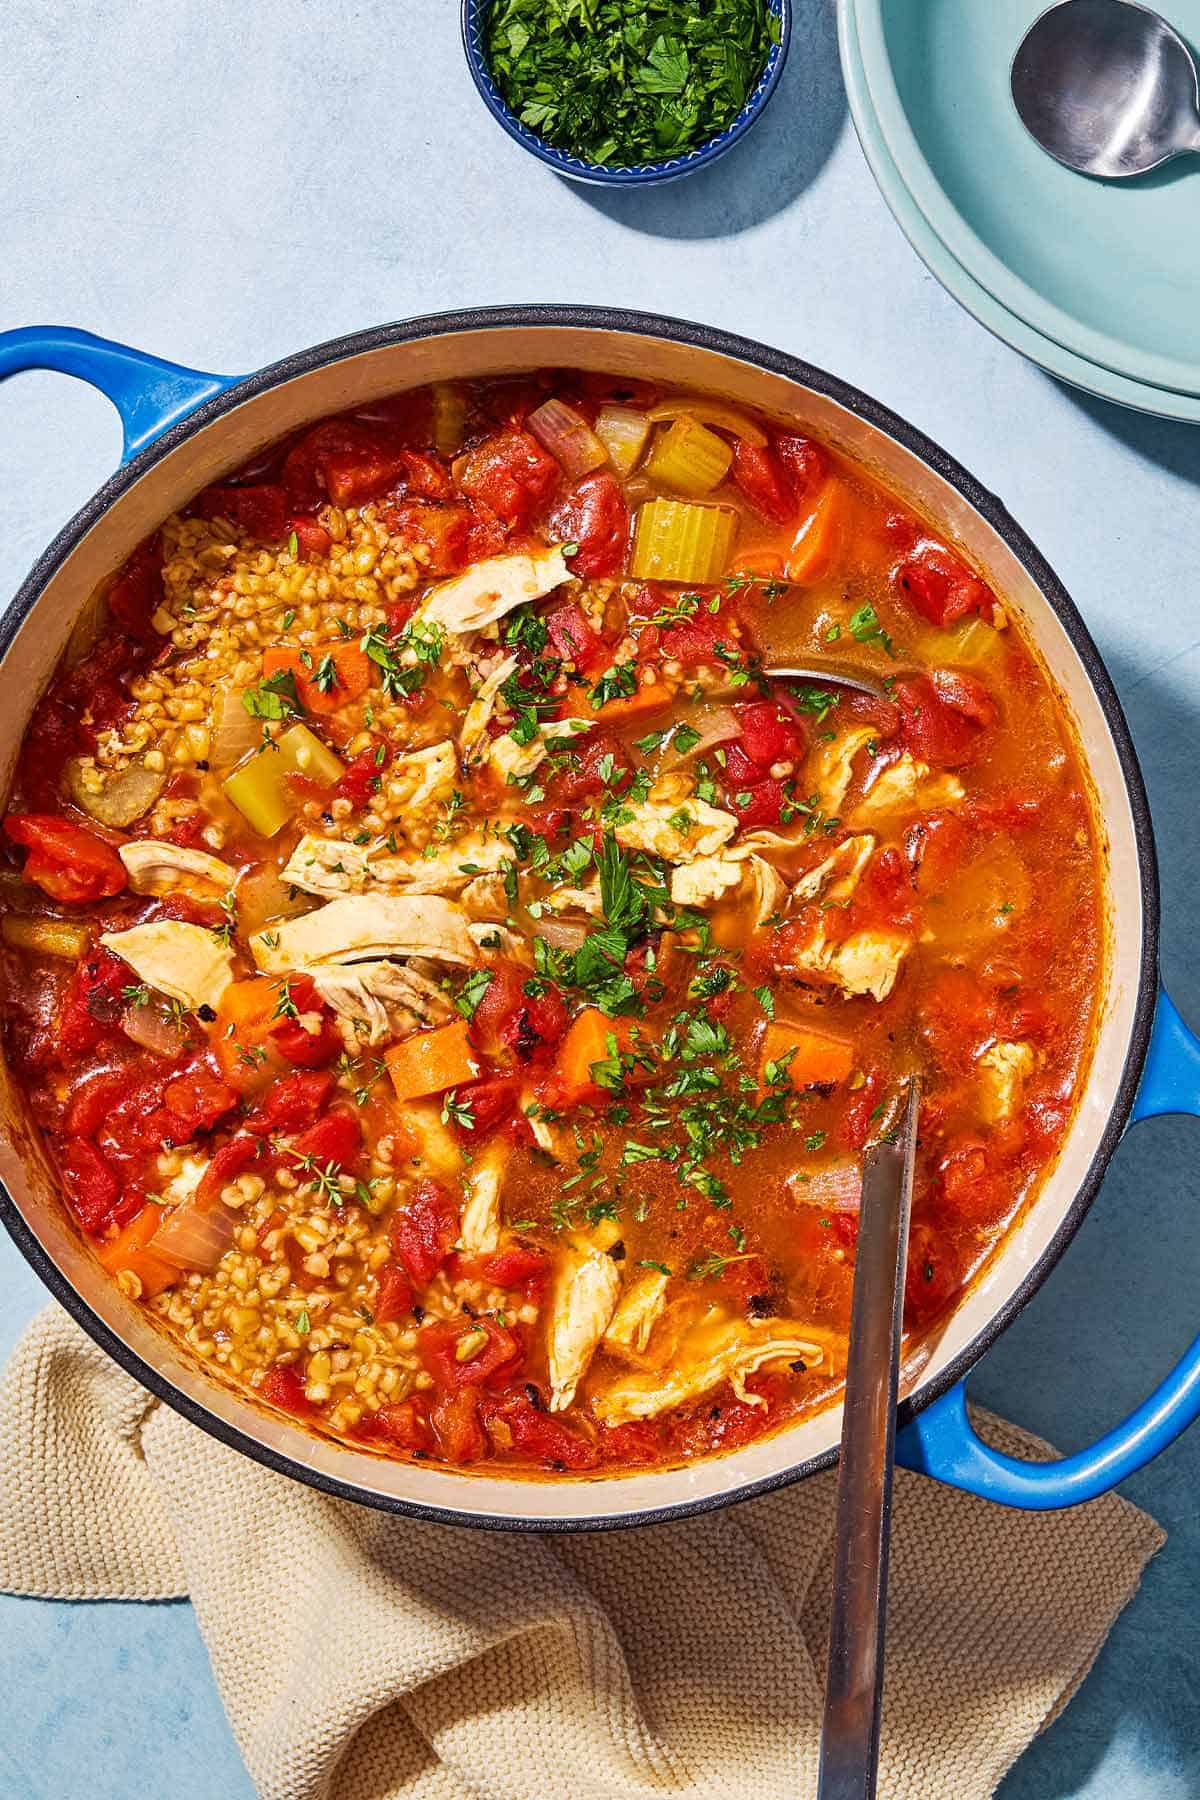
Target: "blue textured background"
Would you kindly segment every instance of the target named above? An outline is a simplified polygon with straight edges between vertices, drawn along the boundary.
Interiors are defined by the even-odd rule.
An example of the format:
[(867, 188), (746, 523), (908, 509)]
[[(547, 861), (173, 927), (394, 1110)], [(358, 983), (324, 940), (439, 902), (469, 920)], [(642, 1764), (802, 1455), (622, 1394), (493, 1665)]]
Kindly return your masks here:
[[(511, 144), (485, 115), (465, 71), (452, 0), (364, 0), (336, 10), (309, 0), (258, 0), (249, 8), (194, 0), (96, 0), (72, 9), (8, 0), (0, 75), (0, 326), (49, 321), (82, 325), (205, 369), (246, 371), (303, 345), (407, 313), (471, 304), (549, 300), (628, 304), (710, 321), (798, 352), (879, 396), (943, 443), (1004, 500), (1054, 563), (1090, 621), (1126, 704), (1149, 785), (1164, 872), (1164, 973), (1185, 1013), (1199, 1021), (1196, 783), (1200, 430), (1133, 416), (1059, 387), (985, 334), (945, 295), (912, 254), (877, 194), (845, 115), (829, 0), (800, 0), (789, 70), (762, 126), (728, 160), (676, 187), (612, 196), (566, 185)], [(126, 1800), (135, 1793), (169, 1793), (173, 1800), (249, 1800), (251, 1790), (226, 1725), (188, 1606), (62, 1605), (0, 1599), (0, 1791), (7, 1800)], [(1143, 1125), (1122, 1148), (1103, 1192), (1063, 1265), (976, 1375), (975, 1396), (1066, 1448), (1079, 1445), (1141, 1397), (1195, 1330), (1200, 1270), (1188, 1123)], [(1192, 1433), (1127, 1488), (1172, 1534), (1074, 1704), (1005, 1781), (1004, 1800), (1106, 1796), (1167, 1800), (1199, 1794), (1200, 1433)], [(102, 398), (63, 378), (30, 374), (0, 388), (0, 594), (11, 590), (57, 527), (99, 484), (119, 455), (118, 423)], [(0, 1353), (42, 1300), (38, 1286), (6, 1242), (0, 1246)]]

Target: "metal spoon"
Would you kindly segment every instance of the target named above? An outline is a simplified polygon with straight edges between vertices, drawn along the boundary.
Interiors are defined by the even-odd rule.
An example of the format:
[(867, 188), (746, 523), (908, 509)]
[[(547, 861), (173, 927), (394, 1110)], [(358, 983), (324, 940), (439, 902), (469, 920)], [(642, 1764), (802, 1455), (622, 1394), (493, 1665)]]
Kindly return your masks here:
[(851, 672), (835, 665), (811, 666), (807, 667), (787, 665), (770, 664), (763, 667), (762, 672), (767, 678), (784, 679), (796, 679), (818, 684), (842, 686), (880, 698), (886, 698), (886, 691), (882, 681), (862, 674), (857, 671)]
[(874, 1800), (877, 1781), (896, 1404), (905, 1274), (920, 1091), (919, 1076), (912, 1075), (899, 1142), (876, 1144), (866, 1153), (857, 1242), (837, 1496), (832, 1619), (819, 1768), (818, 1800)]
[(1036, 19), (1017, 51), (1010, 74), (1011, 93), (1023, 124), (1042, 148), (1070, 169), (1112, 180), (1142, 174), (1186, 151), (1200, 152), (1200, 82), (1192, 53), (1177, 33), (1156, 13), (1130, 0), (1063, 0)]

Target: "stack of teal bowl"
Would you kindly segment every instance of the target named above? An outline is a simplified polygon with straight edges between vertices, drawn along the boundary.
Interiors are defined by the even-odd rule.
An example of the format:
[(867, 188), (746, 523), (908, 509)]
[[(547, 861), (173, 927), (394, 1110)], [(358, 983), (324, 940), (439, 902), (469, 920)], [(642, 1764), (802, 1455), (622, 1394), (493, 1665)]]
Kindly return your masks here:
[[(1053, 161), (1026, 135), (1008, 91), (1011, 60), (1026, 31), (1046, 6), (1039, 0), (838, 0), (841, 58), (851, 111), (867, 160), (892, 211), (919, 255), (946, 288), (986, 327), (1049, 372), (1078, 387), (1132, 408), (1180, 420), (1200, 421), (1200, 157), (1183, 157), (1144, 177), (1113, 183), (1084, 178)], [(1200, 0), (1173, 0), (1160, 8), (1194, 50), (1200, 43)]]

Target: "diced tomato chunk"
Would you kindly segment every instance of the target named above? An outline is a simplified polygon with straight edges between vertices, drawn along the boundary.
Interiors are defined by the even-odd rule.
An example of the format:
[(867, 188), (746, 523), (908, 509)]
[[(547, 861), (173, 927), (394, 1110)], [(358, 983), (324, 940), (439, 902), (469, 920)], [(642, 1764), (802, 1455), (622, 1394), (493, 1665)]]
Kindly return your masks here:
[(388, 1263), (379, 1271), (377, 1296), (373, 1310), (375, 1322), (381, 1324), (395, 1321), (406, 1316), (411, 1310), (414, 1298), (412, 1285), (404, 1269), (394, 1263)]
[(603, 1427), (598, 1450), (604, 1463), (631, 1466), (654, 1465), (659, 1459), (661, 1447), (656, 1426), (647, 1420), (633, 1420), (621, 1425)]
[(476, 500), (509, 525), (525, 524), (534, 510), (547, 502), (559, 481), (560, 467), (529, 432), (516, 427), (497, 433), (466, 454), (457, 470), (458, 486), (463, 493)]
[(554, 805), (572, 807), (609, 791), (616, 792), (627, 786), (633, 775), (632, 763), (620, 740), (600, 728), (589, 732), (581, 748), (573, 747), (571, 757), (553, 771), (545, 783), (547, 797)]
[(783, 821), (788, 799), (787, 787), (782, 780), (768, 779), (740, 787), (727, 783), (725, 789), (725, 802), (728, 808), (737, 818), (741, 829), (748, 830), (779, 825)]
[(897, 566), (894, 578), (897, 586), (924, 618), (937, 627), (949, 627), (972, 613), (990, 618), (995, 598), (986, 584), (944, 546), (932, 541), (927, 541)]
[(288, 498), (283, 486), (275, 484), (237, 485), (215, 485), (204, 490), (193, 503), (195, 511), (206, 519), (221, 518), (227, 519), (249, 535), (268, 543), (277, 543), (285, 537), (287, 530)]
[(323, 1169), (333, 1164), (341, 1168), (357, 1156), (362, 1146), (363, 1137), (361, 1125), (354, 1115), (344, 1110), (334, 1110), (318, 1119), (293, 1141), (288, 1154), (303, 1161), (307, 1165)]
[(260, 1397), (267, 1403), (290, 1413), (302, 1416), (312, 1415), (317, 1410), (307, 1396), (303, 1379), (297, 1369), (292, 1364), (277, 1364), (268, 1369), (257, 1391)]
[(478, 1398), (475, 1388), (463, 1387), (456, 1392), (443, 1394), (433, 1404), (429, 1414), (437, 1450), (445, 1461), (458, 1465), (478, 1460), (486, 1454), (487, 1445), (478, 1415)]
[(556, 985), (546, 983), (539, 994), (532, 996), (525, 993), (528, 970), (506, 959), (497, 959), (492, 966), (492, 977), (478, 1003), (471, 1022), (471, 1041), (492, 1060), (515, 1060), (524, 1066), (544, 1061), (565, 1032), (568, 1020), (565, 1000)]
[(286, 524), (287, 533), (295, 533), (300, 560), (309, 561), (327, 556), (333, 542), (329, 531), (312, 519), (297, 515), (289, 518)]
[(595, 1467), (600, 1459), (598, 1448), (578, 1430), (533, 1404), (527, 1392), (515, 1392), (496, 1398), (484, 1397), (479, 1407), (486, 1429), (495, 1447), (502, 1450), (515, 1449), (527, 1456), (561, 1469), (583, 1470)]
[(379, 791), (391, 755), (390, 748), (381, 741), (358, 753), (349, 763), (333, 789), (333, 798), (349, 800), (356, 810), (365, 807), (373, 795)]
[(223, 1188), (254, 1166), (261, 1158), (265, 1147), (262, 1138), (242, 1131), (217, 1148), (197, 1189), (196, 1198), (201, 1205), (208, 1205), (218, 1198)]
[(364, 447), (360, 449), (330, 452), (323, 458), (323, 475), (327, 491), (334, 504), (343, 508), (362, 505), (396, 486), (406, 474), (405, 453)]
[(895, 683), (894, 698), (900, 710), (900, 740), (916, 759), (937, 767), (956, 768), (971, 762), (979, 752), (984, 718), (994, 718), (994, 707), (989, 712), (990, 698), (980, 684), (955, 672), (939, 671), (935, 673), (951, 678), (939, 685), (932, 676), (923, 674), (902, 678)]
[(126, 870), (114, 848), (92, 832), (56, 814), (8, 814), (4, 821), (5, 832), (13, 841), (28, 848), (23, 874), (57, 901), (83, 905), (122, 892), (127, 884)]
[(162, 575), (163, 553), (161, 539), (156, 535), (139, 546), (126, 561), (106, 597), (109, 616), (120, 629), (144, 644), (158, 646), (160, 640), (151, 621), (163, 602)]
[(546, 1252), (534, 1246), (513, 1244), (481, 1258), (480, 1269), (483, 1279), (501, 1288), (516, 1289), (533, 1279), (543, 1277), (549, 1266), (549, 1259)]
[(543, 617), (553, 649), (563, 661), (572, 662), (584, 673), (589, 674), (611, 662), (611, 647), (589, 623), (580, 607), (575, 602), (565, 602), (552, 607)]
[(419, 1335), (418, 1352), (428, 1371), (442, 1389), (452, 1391), (461, 1387), (481, 1387), (502, 1368), (507, 1370), (520, 1356), (522, 1347), (517, 1335), (492, 1317), (464, 1318), (425, 1324)]
[(326, 1071), (299, 1071), (276, 1080), (247, 1120), (250, 1127), (267, 1133), (300, 1131), (315, 1121), (333, 1090), (334, 1078)]
[(426, 1450), (430, 1444), (431, 1436), (429, 1424), (413, 1401), (406, 1400), (385, 1405), (370, 1417), (372, 1422), (371, 1436), (382, 1437), (398, 1448), (410, 1451)]
[(96, 1237), (111, 1220), (121, 1194), (121, 1184), (110, 1164), (89, 1139), (75, 1137), (67, 1142), (61, 1154), (59, 1164), (68, 1202), (83, 1230)]
[(824, 480), (828, 472), (828, 460), (821, 448), (810, 439), (795, 433), (777, 432), (774, 437), (773, 445), (776, 455), (787, 471), (797, 501), (801, 501)]
[(451, 1127), (457, 1136), (473, 1142), (484, 1138), (511, 1116), (517, 1102), (517, 1084), (515, 1080), (500, 1075), (458, 1085), (453, 1091), (453, 1106), (449, 1114)]
[(406, 1207), (392, 1216), (388, 1229), (393, 1254), (406, 1270), (417, 1288), (424, 1289), (442, 1267), (458, 1237), (460, 1226), (459, 1211), (445, 1190), (435, 1181), (427, 1179), (419, 1183)]
[(752, 445), (740, 438), (735, 444), (732, 469), (734, 482), (747, 501), (762, 518), (770, 523), (786, 524), (796, 515), (796, 497), (787, 469), (771, 449)]
[(238, 1103), (238, 1093), (202, 1062), (197, 1062), (166, 1085), (163, 1091), (163, 1103), (173, 1119), (188, 1137), (200, 1131), (211, 1130), (216, 1123)]
[(88, 952), (76, 966), (65, 991), (57, 1022), (57, 1039), (60, 1051), (74, 1057), (93, 1049), (107, 1036), (117, 1031), (125, 1008), (123, 989), (132, 982), (129, 966), (102, 947)]
[(624, 568), (629, 536), (630, 515), (621, 486), (611, 473), (602, 471), (583, 476), (550, 515), (550, 530), (560, 541), (577, 545), (577, 551), (567, 559), (573, 572), (586, 580), (616, 575)]
[(804, 742), (798, 722), (775, 701), (764, 700), (741, 705), (735, 709), (743, 750), (764, 774), (774, 763), (795, 759), (804, 749)]
[(456, 573), (470, 560), (469, 541), (473, 518), (467, 507), (460, 505), (440, 505), (415, 500), (398, 503), (387, 516), (390, 529), (405, 542), (423, 544), (429, 552), (428, 573), (432, 576)]
[[(290, 1012), (272, 1025), (269, 1035), (281, 1054), (295, 1066), (309, 1069), (324, 1068), (343, 1050), (344, 1045), (331, 1009), (323, 1003), (311, 977), (297, 975), (287, 982), (288, 999), (297, 1016)], [(311, 1032), (301, 1020), (309, 1020), (319, 1014), (319, 1027)]]

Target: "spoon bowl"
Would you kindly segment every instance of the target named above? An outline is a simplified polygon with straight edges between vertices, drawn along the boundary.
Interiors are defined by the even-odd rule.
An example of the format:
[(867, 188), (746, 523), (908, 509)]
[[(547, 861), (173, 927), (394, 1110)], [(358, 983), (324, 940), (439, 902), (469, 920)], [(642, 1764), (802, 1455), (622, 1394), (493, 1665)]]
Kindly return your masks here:
[(1200, 152), (1200, 88), (1195, 60), (1186, 43), (1160, 15), (1130, 0), (1063, 0), (1036, 19), (1017, 50), (1009, 77), (1012, 96), (1022, 123), (1043, 149), (1073, 171), (1117, 180), (1143, 174), (1184, 152)]

